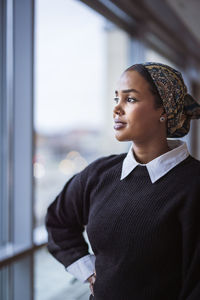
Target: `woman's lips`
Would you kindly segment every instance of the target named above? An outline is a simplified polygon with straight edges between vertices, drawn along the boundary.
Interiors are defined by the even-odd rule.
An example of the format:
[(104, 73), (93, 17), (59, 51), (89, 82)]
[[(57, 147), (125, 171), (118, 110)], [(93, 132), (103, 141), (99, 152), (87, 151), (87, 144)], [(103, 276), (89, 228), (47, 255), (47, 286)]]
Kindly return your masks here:
[(118, 130), (119, 129), (124, 128), (127, 124), (123, 122), (118, 122), (120, 121), (116, 122), (115, 121), (114, 129)]

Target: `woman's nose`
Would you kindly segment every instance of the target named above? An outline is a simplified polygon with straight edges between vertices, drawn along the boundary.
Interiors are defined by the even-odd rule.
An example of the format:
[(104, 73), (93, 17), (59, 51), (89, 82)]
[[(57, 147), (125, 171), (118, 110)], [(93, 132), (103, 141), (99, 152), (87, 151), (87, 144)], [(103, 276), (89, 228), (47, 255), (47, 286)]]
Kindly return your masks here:
[(116, 104), (113, 110), (113, 113), (116, 114), (123, 114), (124, 111), (122, 106), (120, 101), (119, 103), (118, 101), (118, 104)]

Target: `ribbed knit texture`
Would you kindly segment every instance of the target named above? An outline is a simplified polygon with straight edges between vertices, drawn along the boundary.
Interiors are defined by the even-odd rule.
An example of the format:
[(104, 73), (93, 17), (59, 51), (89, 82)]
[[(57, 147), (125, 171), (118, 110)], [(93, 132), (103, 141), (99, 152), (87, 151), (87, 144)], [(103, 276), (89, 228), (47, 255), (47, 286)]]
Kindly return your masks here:
[(85, 225), (92, 248), (96, 257), (95, 267), (97, 276), (94, 286), (94, 300), (200, 300), (200, 162), (190, 156), (175, 167), (152, 185), (146, 166), (137, 166), (127, 177), (120, 181), (122, 163), (127, 153), (113, 155), (97, 159), (81, 172), (73, 176), (65, 185), (61, 192), (49, 207), (46, 218), (46, 225), (49, 235), (48, 248), (52, 255), (66, 267), (84, 255), (88, 254), (88, 246), (82, 235)]

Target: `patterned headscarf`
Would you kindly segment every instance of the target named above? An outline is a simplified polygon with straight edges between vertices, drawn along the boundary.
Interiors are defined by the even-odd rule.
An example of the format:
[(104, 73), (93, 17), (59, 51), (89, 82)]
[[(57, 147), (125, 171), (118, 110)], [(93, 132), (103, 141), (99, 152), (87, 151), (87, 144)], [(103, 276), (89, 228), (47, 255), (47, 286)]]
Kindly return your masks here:
[(178, 137), (182, 137), (187, 134), (190, 128), (190, 123), (191, 119), (196, 119), (200, 118), (200, 102), (197, 102), (191, 95), (187, 93), (187, 88), (185, 84), (182, 76), (180, 72), (169, 66), (164, 64), (152, 62), (148, 62), (143, 64), (142, 64), (148, 71), (156, 86), (159, 94), (162, 100), (165, 111), (167, 115), (167, 137), (174, 138)]

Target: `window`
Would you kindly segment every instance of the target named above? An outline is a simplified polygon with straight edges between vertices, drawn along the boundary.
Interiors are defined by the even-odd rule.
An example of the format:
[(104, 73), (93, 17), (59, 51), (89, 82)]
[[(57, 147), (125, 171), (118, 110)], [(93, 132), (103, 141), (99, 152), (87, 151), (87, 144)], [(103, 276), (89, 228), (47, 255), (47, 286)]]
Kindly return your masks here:
[[(114, 92), (119, 75), (129, 64), (130, 54), (129, 50), (131, 39), (125, 32), (80, 2), (69, 0), (50, 1), (46, 0), (36, 0), (35, 31), (35, 82), (34, 115), (34, 139), (35, 143), (34, 164), (34, 224), (36, 237), (42, 238), (45, 234), (43, 226), (47, 207), (54, 199), (64, 184), (72, 175), (81, 170), (92, 161), (101, 156), (126, 151), (129, 143), (119, 143), (114, 137), (112, 114)], [(88, 285), (84, 285), (64, 270), (63, 266), (57, 262), (49, 255), (45, 248), (35, 253), (34, 262), (35, 300), (45, 300), (53, 298), (60, 299), (68, 297), (87, 299), (90, 293)], [(48, 285), (48, 289), (43, 288)]]
[(120, 145), (114, 138), (112, 119), (113, 92), (120, 73), (127, 67), (129, 62), (128, 51), (130, 39), (126, 33), (115, 26), (80, 2), (59, 0), (53, 1), (41, 0), (36, 2), (35, 60), (35, 90), (34, 121), (35, 149), (34, 162), (35, 196), (34, 203), (36, 228), (44, 224), (44, 217), (47, 207), (53, 200), (64, 184), (73, 174), (81, 170), (89, 163), (100, 156), (117, 152), (127, 148), (127, 144)]

